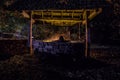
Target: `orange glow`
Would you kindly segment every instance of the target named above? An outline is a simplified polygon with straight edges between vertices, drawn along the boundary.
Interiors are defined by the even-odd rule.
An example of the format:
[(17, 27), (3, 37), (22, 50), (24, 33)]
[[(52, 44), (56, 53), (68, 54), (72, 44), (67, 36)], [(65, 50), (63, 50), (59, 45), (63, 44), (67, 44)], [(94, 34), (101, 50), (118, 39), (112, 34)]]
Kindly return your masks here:
[(65, 32), (67, 33), (60, 33), (62, 34), (58, 33), (54, 34), (54, 35), (47, 39), (43, 40), (45, 42), (50, 42), (59, 40), (59, 37), (62, 36), (63, 36), (65, 40), (70, 40), (70, 37), (69, 32)]

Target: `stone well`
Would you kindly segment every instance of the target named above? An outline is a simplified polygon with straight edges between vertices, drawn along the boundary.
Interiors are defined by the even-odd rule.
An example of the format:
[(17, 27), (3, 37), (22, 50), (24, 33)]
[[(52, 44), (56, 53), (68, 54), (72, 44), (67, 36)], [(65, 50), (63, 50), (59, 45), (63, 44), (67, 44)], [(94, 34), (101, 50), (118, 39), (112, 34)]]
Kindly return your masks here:
[(47, 53), (59, 55), (60, 54), (71, 54), (78, 53), (82, 55), (84, 55), (84, 44), (79, 42), (59, 42), (55, 41), (51, 42), (45, 42), (37, 40), (33, 41), (33, 47), (35, 52), (37, 49), (37, 52), (42, 53)]

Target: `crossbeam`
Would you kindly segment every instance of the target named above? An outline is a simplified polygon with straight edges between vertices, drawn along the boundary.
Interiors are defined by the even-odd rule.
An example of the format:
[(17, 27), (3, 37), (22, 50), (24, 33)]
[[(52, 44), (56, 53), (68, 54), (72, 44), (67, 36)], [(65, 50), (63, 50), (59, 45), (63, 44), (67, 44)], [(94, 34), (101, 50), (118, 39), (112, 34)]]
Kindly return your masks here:
[(98, 9), (88, 9), (74, 10), (36, 10), (32, 11), (32, 15), (33, 19), (38, 20), (49, 23), (54, 25), (61, 26), (71, 26), (80, 22), (82, 22), (86, 20), (86, 14), (85, 14), (87, 11), (88, 15), (88, 19), (91, 20), (103, 10), (100, 8)]
[(82, 21), (78, 20), (64, 20), (52, 19), (53, 20), (49, 19), (38, 19), (41, 21), (46, 22), (52, 25), (67, 26), (72, 26), (78, 23), (82, 23)]

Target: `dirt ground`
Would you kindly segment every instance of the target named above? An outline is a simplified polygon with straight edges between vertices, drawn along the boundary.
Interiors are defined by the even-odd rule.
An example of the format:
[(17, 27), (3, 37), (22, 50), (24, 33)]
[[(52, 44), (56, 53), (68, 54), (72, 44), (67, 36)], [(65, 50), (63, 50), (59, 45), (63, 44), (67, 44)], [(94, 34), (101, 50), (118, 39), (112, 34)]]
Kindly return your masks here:
[(43, 60), (35, 56), (31, 56), (28, 54), (24, 54), (26, 55), (16, 55), (11, 57), (11, 58), (4, 60), (0, 61), (0, 80), (120, 80), (120, 66), (118, 65), (120, 63), (118, 59), (114, 60), (117, 64), (109, 64), (105, 62), (104, 63), (104, 58), (102, 62), (99, 60), (92, 58), (75, 59), (70, 57), (66, 57), (68, 58), (61, 56), (63, 57), (48, 57), (48, 58)]

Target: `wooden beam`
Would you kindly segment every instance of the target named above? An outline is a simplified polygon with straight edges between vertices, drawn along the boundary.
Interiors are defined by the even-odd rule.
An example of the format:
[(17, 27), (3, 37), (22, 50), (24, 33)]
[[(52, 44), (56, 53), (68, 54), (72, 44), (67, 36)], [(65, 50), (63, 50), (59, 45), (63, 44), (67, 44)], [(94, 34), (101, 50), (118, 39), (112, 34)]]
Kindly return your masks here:
[(86, 38), (85, 43), (85, 55), (86, 57), (90, 57), (90, 43), (89, 39), (90, 37), (90, 33), (88, 31), (89, 27), (88, 26), (89, 23), (88, 14), (86, 10), (85, 12), (86, 16), (85, 14), (86, 19), (85, 28), (85, 34)]
[(73, 26), (73, 25), (81, 22), (83, 21), (77, 20), (63, 20), (51, 19), (53, 20), (49, 19), (37, 19), (43, 22), (51, 23), (51, 25), (64, 26)]
[(79, 41), (81, 37), (80, 33), (80, 29), (81, 23), (78, 23), (78, 35)]
[[(37, 20), (44, 21), (48, 23), (50, 23), (57, 26), (73, 26), (73, 25), (78, 23), (79, 22), (83, 22), (84, 24), (84, 20), (86, 24), (86, 16), (84, 15), (87, 15), (83, 13), (85, 13), (85, 11), (89, 13), (87, 16), (88, 16), (88, 20), (91, 20), (92, 19), (100, 13), (102, 12), (102, 9), (100, 8), (96, 9), (88, 9), (74, 10), (33, 10), (33, 14), (32, 14), (34, 19)], [(73, 24), (70, 24), (71, 23)]]
[(88, 19), (91, 20), (95, 17), (102, 12), (102, 8), (98, 8), (98, 10), (91, 11), (90, 15), (89, 15)]
[(31, 10), (30, 18), (30, 22), (29, 35), (29, 44), (30, 50), (30, 54), (33, 55), (33, 51), (32, 42), (32, 12)]
[(87, 11), (85, 11), (85, 16), (86, 20), (85, 27), (85, 56), (88, 57), (88, 18)]

